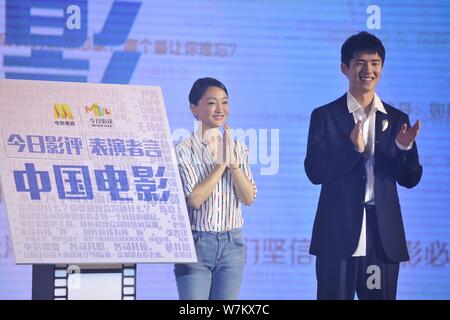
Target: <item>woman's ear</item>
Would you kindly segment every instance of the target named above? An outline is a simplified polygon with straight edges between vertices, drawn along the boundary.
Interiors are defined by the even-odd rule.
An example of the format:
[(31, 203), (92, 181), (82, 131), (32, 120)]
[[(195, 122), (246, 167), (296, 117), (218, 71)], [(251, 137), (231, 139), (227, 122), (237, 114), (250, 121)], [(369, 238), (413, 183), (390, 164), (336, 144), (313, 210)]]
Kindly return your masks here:
[(197, 120), (198, 118), (198, 116), (196, 112), (197, 112), (197, 105), (190, 103), (190, 109), (193, 115)]

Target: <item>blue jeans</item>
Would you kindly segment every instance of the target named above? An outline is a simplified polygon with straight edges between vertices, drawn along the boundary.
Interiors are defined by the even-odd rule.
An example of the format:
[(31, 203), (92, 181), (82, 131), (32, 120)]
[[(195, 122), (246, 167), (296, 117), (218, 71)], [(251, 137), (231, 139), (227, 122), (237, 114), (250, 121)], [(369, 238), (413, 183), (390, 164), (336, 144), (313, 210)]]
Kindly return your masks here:
[(198, 261), (197, 263), (175, 264), (174, 271), (180, 300), (234, 300), (238, 298), (240, 288), (243, 274), (245, 260), (244, 255), (244, 243), (241, 229), (233, 229), (233, 230), (222, 232), (207, 232), (193, 231), (193, 237)]

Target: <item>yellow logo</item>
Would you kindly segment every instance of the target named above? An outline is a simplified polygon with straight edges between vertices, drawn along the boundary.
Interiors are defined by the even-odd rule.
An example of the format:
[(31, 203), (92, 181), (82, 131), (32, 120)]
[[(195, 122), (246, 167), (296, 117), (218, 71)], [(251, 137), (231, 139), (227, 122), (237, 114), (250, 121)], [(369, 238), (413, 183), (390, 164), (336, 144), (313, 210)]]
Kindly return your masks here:
[(74, 119), (71, 109), (69, 105), (64, 103), (55, 103), (54, 106), (54, 119)]

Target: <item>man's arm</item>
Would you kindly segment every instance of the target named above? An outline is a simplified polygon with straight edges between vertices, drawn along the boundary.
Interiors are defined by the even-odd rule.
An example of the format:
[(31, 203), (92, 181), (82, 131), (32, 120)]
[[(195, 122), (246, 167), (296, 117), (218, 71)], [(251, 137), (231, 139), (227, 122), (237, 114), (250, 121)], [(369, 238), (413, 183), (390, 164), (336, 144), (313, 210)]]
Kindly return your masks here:
[(423, 170), (421, 165), (419, 163), (417, 146), (416, 145), (415, 140), (418, 134), (420, 127), (420, 123), (418, 120), (411, 128), (409, 118), (407, 115), (404, 120), (401, 128), (396, 138), (396, 143), (400, 144), (401, 146), (406, 147), (412, 144), (412, 148), (407, 150), (403, 150), (396, 146), (395, 170), (396, 176), (396, 180), (402, 187), (411, 188), (417, 185), (421, 178)]
[[(330, 182), (343, 176), (352, 170), (355, 166), (362, 158), (362, 153), (359, 152), (349, 136), (343, 143), (343, 148), (332, 152), (328, 146), (332, 141), (326, 141), (333, 138), (326, 135), (325, 120), (321, 111), (317, 109), (312, 112), (311, 117), (309, 131), (306, 157), (304, 163), (306, 173), (308, 177), (313, 184), (322, 184)], [(336, 139), (339, 137), (333, 137)]]

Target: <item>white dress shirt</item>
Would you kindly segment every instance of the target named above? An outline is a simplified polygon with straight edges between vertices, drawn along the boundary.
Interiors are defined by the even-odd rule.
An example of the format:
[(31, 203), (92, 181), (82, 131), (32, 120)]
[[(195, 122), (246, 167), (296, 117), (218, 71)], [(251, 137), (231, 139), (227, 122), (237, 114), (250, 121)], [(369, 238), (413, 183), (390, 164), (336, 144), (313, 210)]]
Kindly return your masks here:
[[(349, 113), (352, 113), (354, 118), (355, 123), (360, 119), (362, 124), (363, 137), (366, 147), (365, 146), (364, 156), (367, 182), (366, 180), (365, 199), (365, 204), (371, 205), (375, 205), (374, 172), (374, 168), (375, 136), (376, 112), (379, 111), (387, 115), (386, 109), (378, 96), (375, 92), (371, 109), (368, 115), (365, 113), (364, 109), (351, 94), (350, 92), (347, 92), (347, 105)], [(366, 256), (366, 211), (364, 206), (363, 213), (363, 218), (359, 241), (356, 249), (352, 256)], [(413, 142), (406, 147), (401, 145), (396, 141), (397, 147), (402, 150), (409, 150), (413, 147)]]
[[(367, 180), (366, 185), (366, 190), (364, 198), (364, 204), (375, 205), (375, 177), (373, 171), (375, 163), (375, 128), (376, 112), (379, 111), (387, 114), (386, 110), (381, 100), (375, 92), (372, 101), (372, 107), (368, 115), (365, 113), (364, 109), (352, 95), (350, 92), (347, 92), (347, 104), (348, 112), (353, 114), (353, 119), (356, 121), (361, 120), (364, 141), (366, 145), (364, 158), (365, 162)], [(351, 257), (361, 257), (366, 255), (366, 207), (363, 210), (363, 221), (361, 227), (361, 232), (359, 236), (359, 241), (355, 251)], [(414, 141), (407, 146), (402, 146), (396, 139), (395, 143), (400, 150), (409, 150), (413, 147)]]
[[(347, 94), (347, 105), (349, 113), (352, 113), (354, 118), (355, 123), (360, 120), (362, 124), (363, 139), (366, 145), (364, 153), (366, 175), (365, 204), (375, 205), (374, 182), (374, 168), (375, 136), (376, 110), (387, 114), (383, 104), (377, 94), (375, 93), (373, 98), (372, 107), (368, 115), (365, 113), (364, 109), (351, 94), (349, 91)], [(359, 241), (356, 249), (352, 256), (366, 256), (366, 211), (364, 207), (363, 212), (363, 218)]]

